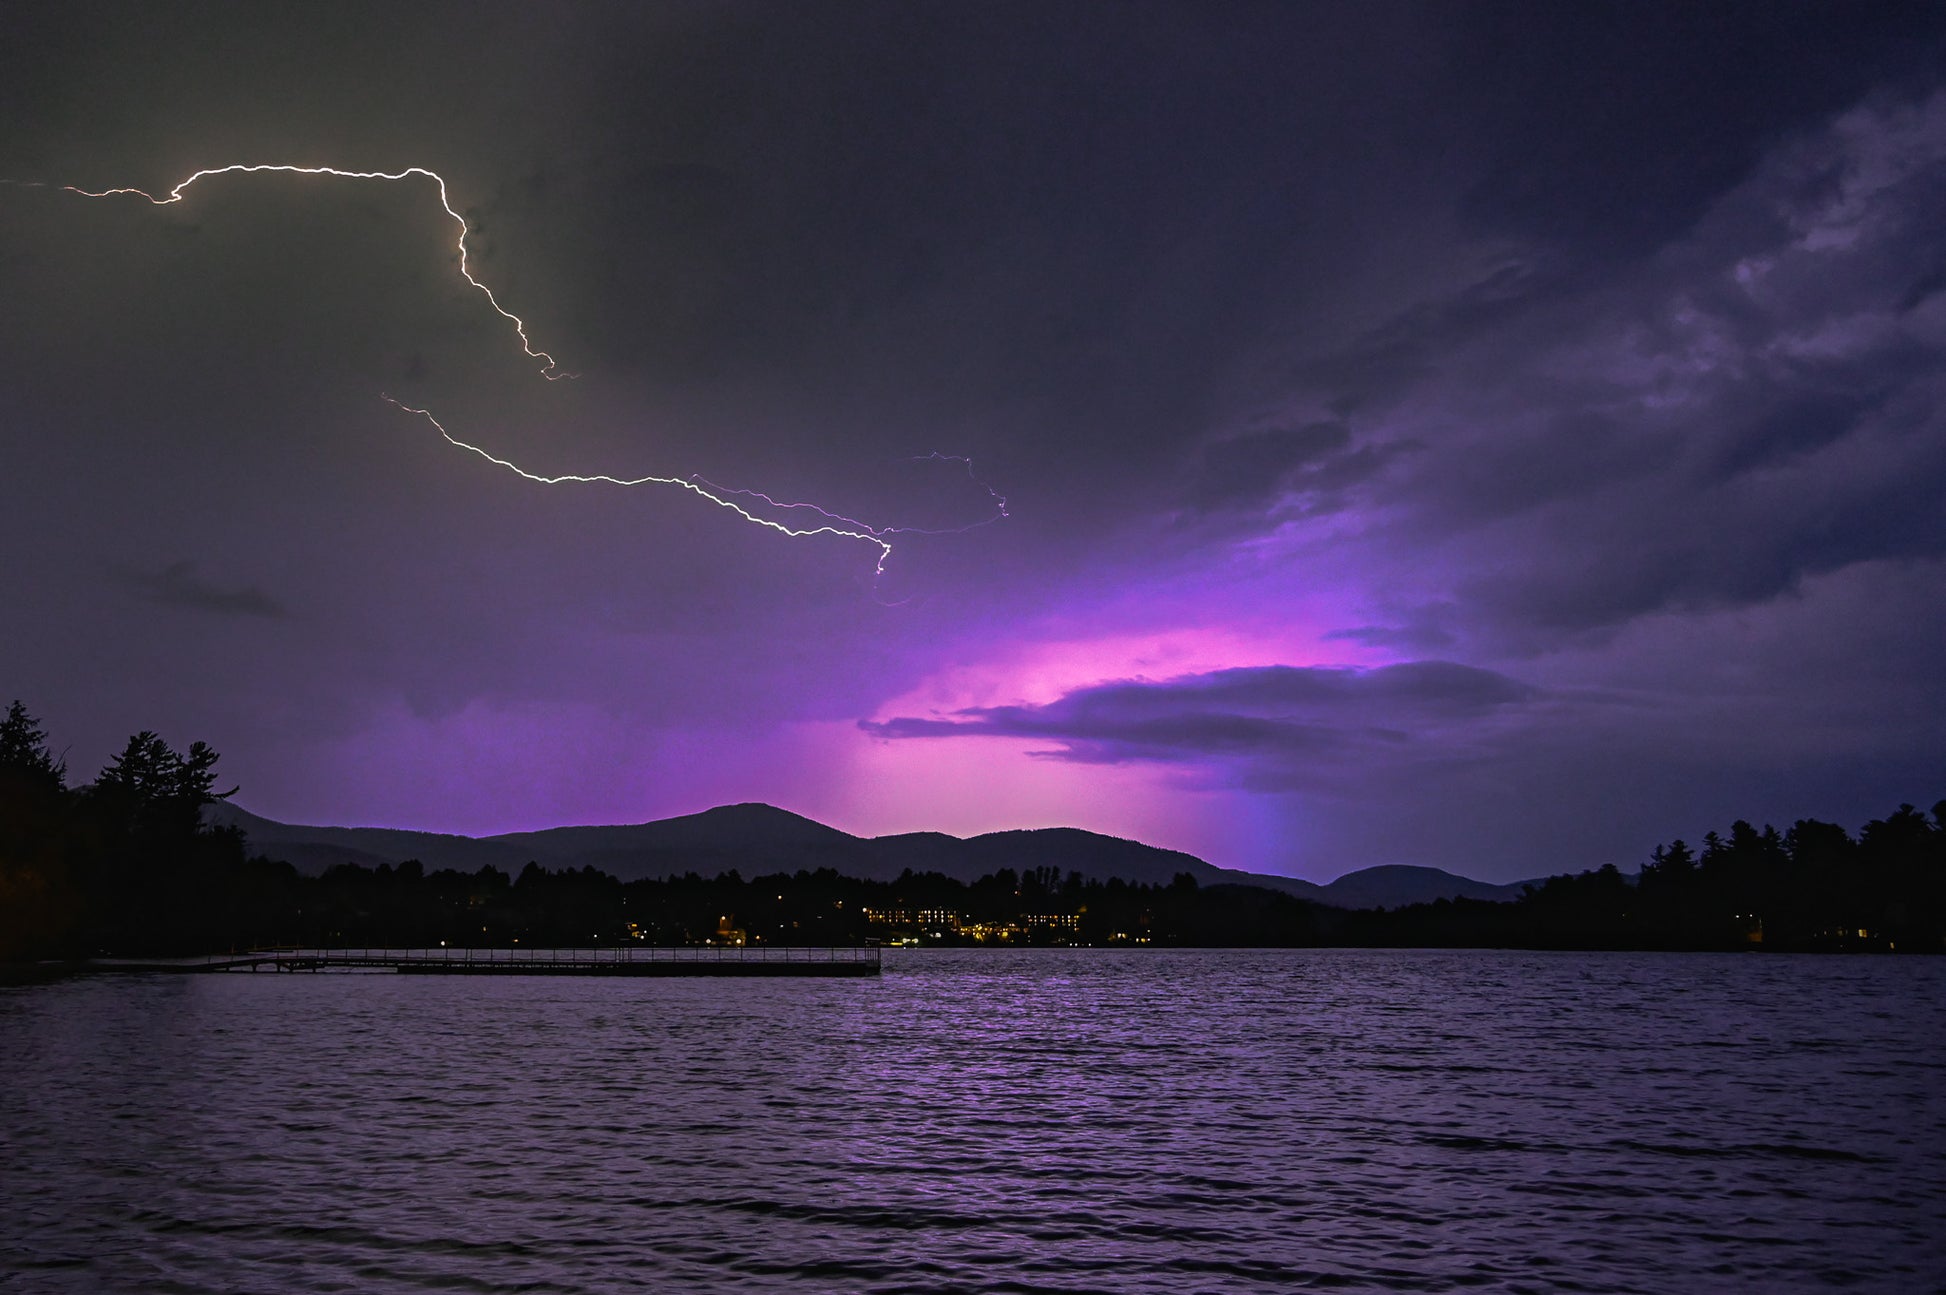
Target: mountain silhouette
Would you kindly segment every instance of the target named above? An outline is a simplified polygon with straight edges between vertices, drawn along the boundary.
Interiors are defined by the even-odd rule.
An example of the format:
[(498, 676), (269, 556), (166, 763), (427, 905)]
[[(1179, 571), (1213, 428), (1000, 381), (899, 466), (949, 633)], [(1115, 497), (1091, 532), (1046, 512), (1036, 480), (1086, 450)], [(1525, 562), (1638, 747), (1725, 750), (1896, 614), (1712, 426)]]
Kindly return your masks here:
[(1528, 882), (1501, 884), (1477, 881), (1436, 868), (1410, 865), (1377, 865), (1346, 874), (1324, 887), (1325, 901), (1342, 908), (1398, 907), (1403, 905), (1461, 898), (1501, 902), (1518, 899)]
[(1389, 864), (1355, 871), (1325, 885), (1288, 877), (1220, 868), (1190, 854), (1074, 828), (1015, 829), (962, 838), (932, 831), (862, 838), (768, 804), (742, 803), (643, 824), (563, 827), (477, 838), (402, 829), (284, 824), (222, 802), (208, 808), (208, 822), (242, 829), (251, 849), (314, 875), (343, 862), (369, 867), (417, 858), (428, 871), (448, 868), (470, 873), (488, 865), (515, 874), (531, 860), (551, 869), (592, 867), (625, 881), (693, 872), (709, 877), (735, 868), (744, 877), (829, 868), (847, 877), (891, 881), (905, 871), (939, 873), (966, 883), (1008, 867), (1019, 873), (1046, 867), (1099, 879), (1157, 885), (1186, 872), (1202, 886), (1229, 884), (1268, 887), (1310, 901), (1348, 908), (1393, 907), (1445, 898), (1516, 899), (1523, 883), (1504, 885), (1480, 882), (1431, 868)]

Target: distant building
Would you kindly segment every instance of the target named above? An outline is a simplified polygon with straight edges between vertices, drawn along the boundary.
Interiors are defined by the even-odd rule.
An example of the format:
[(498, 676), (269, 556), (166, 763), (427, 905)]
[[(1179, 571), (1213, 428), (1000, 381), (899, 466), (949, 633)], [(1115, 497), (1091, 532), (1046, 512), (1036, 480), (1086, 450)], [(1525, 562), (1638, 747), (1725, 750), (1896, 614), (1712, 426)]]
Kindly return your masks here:
[(997, 923), (978, 922), (962, 924), (959, 929), (961, 935), (980, 943), (998, 943), (1011, 942), (1023, 934), (1023, 928), (1013, 923)]
[(1019, 919), (1020, 924), (1030, 930), (1041, 929), (1073, 934), (1079, 931), (1080, 914), (1058, 914), (1023, 914)]

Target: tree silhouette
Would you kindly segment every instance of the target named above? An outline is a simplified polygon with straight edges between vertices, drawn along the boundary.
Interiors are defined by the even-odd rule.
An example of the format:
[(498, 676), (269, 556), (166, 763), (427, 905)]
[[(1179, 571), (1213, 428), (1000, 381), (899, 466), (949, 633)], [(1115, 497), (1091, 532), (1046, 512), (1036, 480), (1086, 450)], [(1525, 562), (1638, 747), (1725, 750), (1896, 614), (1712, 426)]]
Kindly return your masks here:
[(50, 754), (41, 725), (16, 699), (0, 721), (0, 960), (36, 956), (56, 950), (76, 923), (80, 902), (68, 870), (68, 806), (64, 764)]
[(186, 755), (179, 755), (152, 731), (144, 730), (131, 737), (123, 750), (103, 768), (89, 792), (114, 825), (139, 838), (187, 839), (199, 831), (203, 807), (233, 795), (237, 789), (216, 793), (213, 768), (220, 756), (203, 741), (193, 742)]
[(1689, 846), (1678, 837), (1666, 847), (1657, 846), (1652, 853), (1650, 863), (1643, 868), (1643, 884), (1648, 890), (1681, 891), (1693, 878), (1697, 869), (1696, 859)]
[(37, 785), (53, 791), (65, 789), (65, 764), (52, 756), (48, 749), (44, 732), (35, 718), (29, 714), (21, 701), (17, 699), (9, 705), (5, 718), (0, 721), (0, 779), (10, 783)]

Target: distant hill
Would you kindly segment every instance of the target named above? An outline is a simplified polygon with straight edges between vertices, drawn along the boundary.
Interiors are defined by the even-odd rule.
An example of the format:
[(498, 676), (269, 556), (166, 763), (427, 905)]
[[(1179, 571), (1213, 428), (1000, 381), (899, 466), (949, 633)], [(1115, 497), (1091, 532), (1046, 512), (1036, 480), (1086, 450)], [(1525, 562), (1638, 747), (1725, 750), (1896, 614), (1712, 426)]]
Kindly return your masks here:
[(451, 868), (471, 872), (488, 865), (517, 871), (533, 855), (495, 845), (494, 840), (398, 829), (290, 825), (257, 816), (224, 801), (207, 807), (204, 818), (213, 825), (237, 826), (245, 833), (250, 850), (287, 861), (305, 873), (318, 873), (335, 864), (348, 861), (371, 866), (379, 862), (396, 863), (412, 857), (420, 860), (428, 869)]
[(1517, 899), (1528, 882), (1497, 884), (1476, 881), (1435, 868), (1409, 865), (1379, 865), (1350, 873), (1323, 887), (1323, 901), (1344, 908), (1398, 907), (1407, 904), (1432, 902), (1444, 898), (1464, 898), (1499, 902)]
[(746, 877), (828, 867), (846, 876), (889, 882), (905, 871), (937, 872), (967, 883), (1006, 867), (1022, 872), (1042, 867), (1135, 883), (1166, 884), (1187, 871), (1200, 885), (1251, 884), (1342, 908), (1391, 907), (1458, 896), (1492, 901), (1517, 898), (1521, 887), (1479, 882), (1431, 868), (1389, 865), (1358, 870), (1323, 886), (1299, 879), (1218, 868), (1192, 855), (1074, 828), (1001, 831), (964, 839), (930, 831), (864, 839), (767, 804), (745, 803), (637, 825), (564, 827), (481, 838), (397, 829), (280, 824), (225, 803), (209, 808), (210, 822), (239, 827), (253, 849), (313, 875), (342, 862), (370, 867), (417, 858), (429, 871), (450, 868), (470, 873), (488, 865), (514, 875), (531, 860), (551, 869), (593, 867), (626, 881), (691, 872), (709, 876), (734, 869)]

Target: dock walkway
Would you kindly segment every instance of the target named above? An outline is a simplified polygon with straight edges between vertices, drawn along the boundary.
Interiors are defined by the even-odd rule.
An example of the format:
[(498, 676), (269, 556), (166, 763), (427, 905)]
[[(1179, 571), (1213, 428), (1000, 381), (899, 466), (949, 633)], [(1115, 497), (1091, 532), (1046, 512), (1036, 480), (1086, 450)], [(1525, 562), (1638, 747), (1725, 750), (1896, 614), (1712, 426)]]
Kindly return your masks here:
[(843, 977), (878, 976), (882, 970), (881, 949), (872, 946), (861, 948), (702, 947), (698, 948), (615, 947), (611, 948), (436, 948), (426, 949), (276, 948), (167, 960), (97, 959), (89, 964), (94, 970), (149, 973), (284, 972), (387, 972), (428, 975), (489, 975)]

